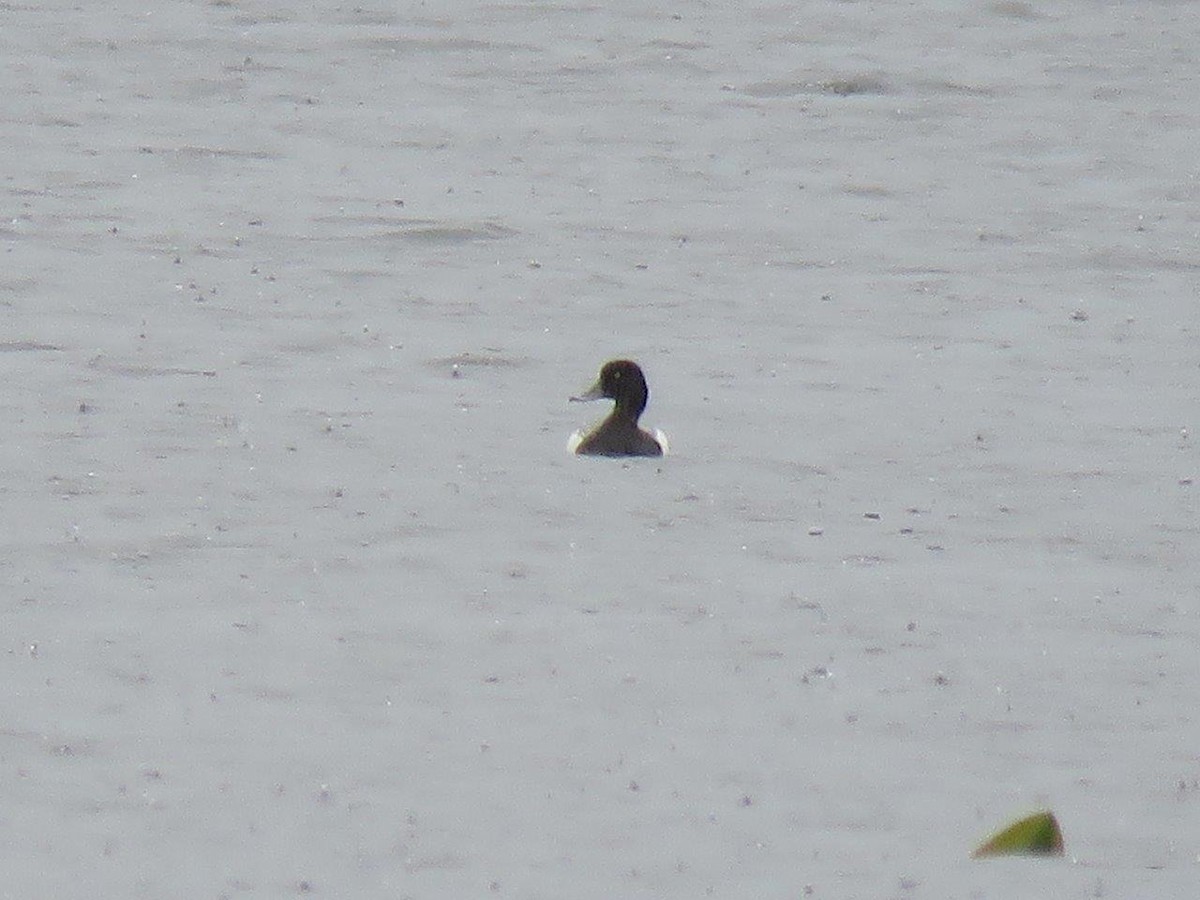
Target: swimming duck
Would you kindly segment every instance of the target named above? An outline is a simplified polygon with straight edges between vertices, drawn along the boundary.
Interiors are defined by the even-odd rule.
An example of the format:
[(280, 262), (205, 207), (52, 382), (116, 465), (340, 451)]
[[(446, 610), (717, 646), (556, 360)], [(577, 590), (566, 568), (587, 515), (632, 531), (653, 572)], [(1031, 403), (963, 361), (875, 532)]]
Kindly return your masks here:
[(607, 418), (585, 435), (574, 433), (567, 447), (576, 454), (607, 456), (641, 456), (656, 457), (664, 455), (667, 449), (665, 437), (660, 430), (653, 435), (638, 427), (638, 419), (647, 405), (648, 389), (644, 375), (637, 364), (628, 360), (615, 360), (605, 363), (595, 384), (583, 395), (571, 397), (571, 401), (588, 401), (602, 399), (613, 399), (616, 405)]

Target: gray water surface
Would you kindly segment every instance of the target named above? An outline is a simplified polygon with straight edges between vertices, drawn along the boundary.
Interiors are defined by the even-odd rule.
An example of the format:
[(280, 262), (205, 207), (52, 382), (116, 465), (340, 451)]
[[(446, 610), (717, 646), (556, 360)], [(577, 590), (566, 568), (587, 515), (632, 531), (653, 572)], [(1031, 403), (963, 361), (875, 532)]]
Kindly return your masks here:
[[(307, 4), (180, 2), (10, 5), (0, 11), (4, 177), (0, 283), (0, 509), (2, 895), (8, 897), (763, 898), (1193, 898), (1200, 869), (1200, 660), (1196, 316), (1200, 279), (1200, 6), (1185, 3)], [(669, 432), (672, 456), (628, 463), (567, 456), (564, 441), (596, 411), (565, 402), (613, 356), (639, 359), (652, 385), (646, 424)], [(970, 862), (970, 849), (1010, 818), (1044, 806), (1057, 812), (1069, 852), (1064, 861)]]

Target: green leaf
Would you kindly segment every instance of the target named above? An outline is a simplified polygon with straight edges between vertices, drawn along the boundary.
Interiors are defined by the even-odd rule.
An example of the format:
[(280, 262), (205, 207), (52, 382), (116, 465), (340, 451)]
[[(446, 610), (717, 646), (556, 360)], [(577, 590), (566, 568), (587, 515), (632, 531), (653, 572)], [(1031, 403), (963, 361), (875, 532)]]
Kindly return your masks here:
[(1006, 855), (1059, 856), (1064, 855), (1064, 843), (1058, 823), (1052, 811), (1044, 811), (1020, 820), (999, 831), (974, 851), (972, 858), (985, 858)]

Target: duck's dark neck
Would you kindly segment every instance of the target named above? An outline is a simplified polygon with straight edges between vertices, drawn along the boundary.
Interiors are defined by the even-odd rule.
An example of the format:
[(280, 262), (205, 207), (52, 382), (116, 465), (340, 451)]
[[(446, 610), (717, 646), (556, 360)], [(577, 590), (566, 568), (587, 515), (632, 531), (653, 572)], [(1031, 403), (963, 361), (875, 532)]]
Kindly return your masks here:
[(623, 396), (617, 399), (612, 415), (613, 418), (620, 418), (630, 420), (636, 423), (646, 406), (648, 398), (646, 390), (627, 396)]

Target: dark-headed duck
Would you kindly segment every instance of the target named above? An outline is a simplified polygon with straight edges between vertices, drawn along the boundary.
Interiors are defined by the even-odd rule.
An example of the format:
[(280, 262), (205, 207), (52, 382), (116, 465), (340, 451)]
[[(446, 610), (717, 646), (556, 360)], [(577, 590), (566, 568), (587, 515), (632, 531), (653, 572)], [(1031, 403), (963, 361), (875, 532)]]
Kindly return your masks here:
[(660, 430), (653, 435), (638, 427), (638, 419), (647, 405), (648, 389), (643, 373), (637, 364), (628, 360), (616, 360), (605, 363), (596, 382), (586, 393), (569, 399), (576, 401), (611, 399), (616, 403), (610, 415), (585, 435), (575, 432), (568, 444), (568, 449), (579, 455), (660, 457), (667, 451), (666, 438)]

